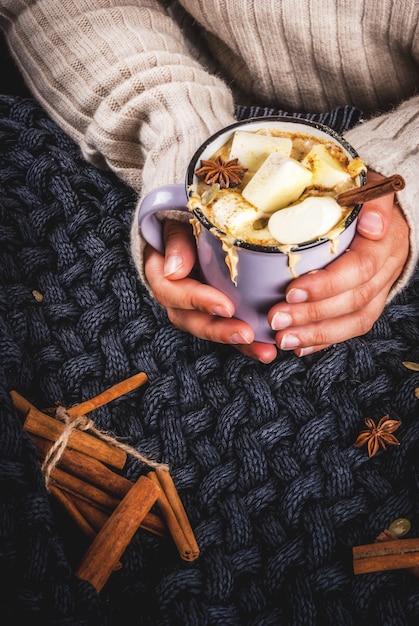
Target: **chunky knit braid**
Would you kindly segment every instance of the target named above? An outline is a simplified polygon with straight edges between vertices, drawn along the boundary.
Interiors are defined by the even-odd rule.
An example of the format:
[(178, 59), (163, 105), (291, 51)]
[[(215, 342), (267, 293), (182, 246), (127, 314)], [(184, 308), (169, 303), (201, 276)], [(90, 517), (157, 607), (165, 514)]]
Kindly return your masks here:
[[(1, 372), (0, 487), (0, 561), (4, 579), (0, 588), (0, 622), (6, 626), (22, 623), (47, 625), (224, 626), (412, 626), (419, 621), (419, 583), (404, 569), (357, 576), (352, 573), (352, 546), (370, 542), (395, 518), (405, 516), (412, 522), (411, 536), (419, 537), (419, 406), (413, 390), (419, 385), (419, 375), (403, 367), (403, 361), (419, 361), (419, 274), (388, 307), (369, 334), (301, 359), (287, 353), (268, 366), (244, 357), (234, 349), (201, 341), (172, 327), (163, 311), (139, 284), (129, 256), (128, 235), (135, 199), (133, 193), (116, 179), (85, 164), (76, 147), (31, 99), (0, 97), (0, 302)], [(149, 384), (90, 414), (99, 428), (110, 431), (149, 457), (169, 464), (202, 552), (194, 563), (184, 563), (170, 541), (139, 530), (123, 556), (123, 568), (114, 572), (99, 597), (88, 584), (75, 579), (72, 572), (85, 547), (84, 540), (55, 503), (48, 498), (30, 441), (12, 407), (8, 393), (13, 387), (42, 409), (60, 401), (67, 406), (88, 399), (139, 370), (149, 375)], [(397, 433), (400, 444), (369, 458), (365, 449), (353, 446), (367, 416), (377, 420), (386, 414), (403, 422)], [(144, 470), (136, 460), (129, 460), (123, 473), (133, 480)]]

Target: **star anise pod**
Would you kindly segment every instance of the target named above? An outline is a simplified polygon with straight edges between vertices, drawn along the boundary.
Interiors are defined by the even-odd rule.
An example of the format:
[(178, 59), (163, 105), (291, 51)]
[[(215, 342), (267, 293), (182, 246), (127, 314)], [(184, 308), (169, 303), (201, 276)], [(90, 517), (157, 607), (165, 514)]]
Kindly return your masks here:
[(237, 158), (226, 161), (221, 157), (219, 156), (212, 160), (201, 160), (201, 167), (194, 172), (197, 177), (204, 180), (204, 182), (211, 185), (219, 182), (220, 188), (228, 188), (234, 187), (240, 184), (247, 169), (239, 165)]
[(397, 439), (392, 433), (396, 431), (401, 424), (401, 421), (389, 419), (388, 414), (379, 420), (378, 425), (370, 418), (365, 418), (365, 425), (367, 426), (367, 430), (362, 431), (355, 441), (355, 447), (360, 447), (367, 444), (368, 456), (371, 457), (375, 455), (381, 446), (385, 450), (387, 449), (386, 445), (399, 445), (399, 441)]

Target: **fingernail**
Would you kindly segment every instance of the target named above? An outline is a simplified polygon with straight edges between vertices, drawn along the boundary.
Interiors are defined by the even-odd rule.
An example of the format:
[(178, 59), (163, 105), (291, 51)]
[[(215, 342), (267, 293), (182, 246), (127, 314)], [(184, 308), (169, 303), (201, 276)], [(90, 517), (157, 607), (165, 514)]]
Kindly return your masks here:
[(292, 350), (298, 348), (300, 345), (300, 340), (296, 336), (289, 334), (285, 334), (282, 339), (280, 344), (280, 348), (283, 350)]
[(297, 356), (302, 357), (313, 353), (315, 347), (311, 346), (309, 347), (302, 348), (298, 351)]
[(384, 226), (382, 218), (380, 214), (372, 211), (368, 213), (368, 211), (360, 215), (358, 226), (361, 230), (372, 235), (381, 235), (383, 231)]
[(173, 255), (174, 256), (170, 256), (165, 260), (164, 267), (164, 276), (169, 276), (174, 273), (183, 266), (183, 259), (181, 256)]
[(306, 291), (301, 289), (296, 288), (292, 288), (286, 295), (286, 299), (288, 303), (300, 303), (304, 302), (308, 299), (308, 295)]
[(275, 355), (271, 357), (259, 357), (259, 361), (264, 364), (269, 364), (273, 362), (274, 359), (275, 361), (276, 355)]
[(291, 316), (289, 314), (281, 312), (276, 312), (278, 313), (275, 313), (273, 318), (271, 324), (272, 329), (276, 331), (281, 330), (286, 328), (291, 325), (292, 320)]
[(237, 332), (235, 332), (230, 336), (230, 340), (232, 344), (251, 344), (253, 340), (251, 340), (241, 333)]
[(225, 306), (221, 305), (216, 305), (212, 308), (211, 312), (213, 315), (222, 317), (227, 318), (231, 318), (232, 314)]

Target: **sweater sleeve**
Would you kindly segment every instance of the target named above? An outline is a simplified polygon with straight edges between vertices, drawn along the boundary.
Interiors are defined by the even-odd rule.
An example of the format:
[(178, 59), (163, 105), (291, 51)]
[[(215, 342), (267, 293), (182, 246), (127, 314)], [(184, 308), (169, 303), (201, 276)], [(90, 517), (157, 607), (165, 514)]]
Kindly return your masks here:
[(192, 53), (180, 27), (159, 0), (135, 0), (123, 2), (107, 0), (30, 0), (26, 2), (2, 0), (0, 11), (0, 22), (12, 54), (29, 88), (55, 121), (79, 144), (86, 159), (100, 167), (108, 167), (143, 195), (158, 185), (183, 180), (186, 166), (191, 156), (206, 137), (233, 120), (234, 108), (232, 96), (226, 85), (206, 69)]
[[(172, 18), (162, 1), (154, 0), (134, 0), (122, 2), (107, 0), (32, 0), (25, 1), (3, 0), (0, 9), (0, 23), (12, 54), (28, 87), (54, 120), (79, 144), (85, 158), (98, 167), (109, 168), (138, 192), (140, 198), (156, 187), (169, 183), (183, 182), (189, 160), (201, 143), (214, 132), (234, 121), (233, 98), (227, 86), (206, 68), (184, 35), (181, 22)], [(131, 226), (131, 253), (140, 277), (146, 284), (143, 268), (144, 241), (137, 226), (138, 204)]]
[(419, 255), (419, 180), (418, 175), (419, 149), (416, 137), (419, 137), (419, 97), (415, 96), (407, 100), (391, 112), (372, 118), (357, 126), (346, 134), (347, 140), (356, 148), (369, 169), (376, 171), (384, 176), (389, 176), (395, 173), (399, 173), (404, 177), (406, 184), (405, 189), (397, 193), (397, 200), (403, 211), (410, 228), (410, 254), (403, 272), (394, 285), (389, 295), (389, 300), (405, 286), (413, 274)]

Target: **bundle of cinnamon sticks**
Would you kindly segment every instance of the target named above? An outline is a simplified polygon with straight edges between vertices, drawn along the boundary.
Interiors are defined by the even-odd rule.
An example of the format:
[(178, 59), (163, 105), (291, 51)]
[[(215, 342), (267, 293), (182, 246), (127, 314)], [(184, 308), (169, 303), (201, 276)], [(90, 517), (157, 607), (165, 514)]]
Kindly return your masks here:
[[(75, 427), (68, 428), (64, 422), (52, 416), (39, 410), (16, 391), (12, 390), (10, 394), (15, 409), (25, 417), (24, 428), (32, 438), (45, 476), (47, 488), (91, 542), (76, 572), (78, 577), (91, 582), (99, 592), (114, 569), (120, 566), (119, 560), (138, 528), (162, 537), (171, 536), (183, 560), (192, 561), (198, 557), (199, 549), (187, 516), (174, 483), (166, 466), (153, 462), (148, 463), (153, 469), (133, 483), (115, 470), (122, 470), (131, 449), (108, 436), (104, 436), (91, 425), (92, 432)], [(148, 377), (142, 372), (107, 390), (95, 398), (65, 410), (66, 416), (71, 422), (76, 419), (145, 383)], [(148, 460), (134, 452), (143, 462)], [(157, 508), (155, 512), (150, 511), (155, 503)]]

